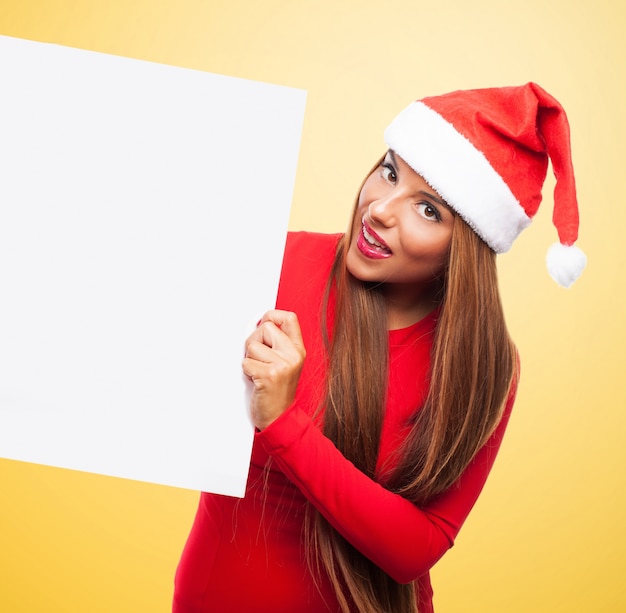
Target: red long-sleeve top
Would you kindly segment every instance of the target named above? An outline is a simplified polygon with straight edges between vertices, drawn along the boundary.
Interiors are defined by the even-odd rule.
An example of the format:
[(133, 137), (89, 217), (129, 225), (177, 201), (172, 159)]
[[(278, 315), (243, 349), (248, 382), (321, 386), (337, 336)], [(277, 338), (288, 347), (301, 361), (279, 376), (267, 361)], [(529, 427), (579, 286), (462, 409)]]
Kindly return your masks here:
[[(307, 565), (301, 537), (306, 507), (310, 502), (354, 546), (398, 582), (417, 581), (421, 613), (432, 613), (432, 592), (428, 571), (454, 543), (455, 537), (480, 494), (501, 443), (516, 393), (512, 390), (500, 425), (458, 480), (446, 493), (421, 508), (384, 488), (352, 465), (322, 433), (320, 419), (314, 417), (324, 385), (324, 356), (320, 328), (320, 307), (339, 236), (292, 232), (288, 237), (276, 308), (294, 311), (298, 316), (307, 353), (295, 401), (285, 413), (255, 437), (246, 494), (242, 500), (202, 492), (196, 517), (177, 571), (173, 613), (319, 613), (340, 611), (327, 577), (314, 579)], [(380, 446), (379, 466), (386, 462), (407, 431), (407, 420), (423, 402), (427, 390), (431, 344), (437, 316), (435, 312), (409, 328), (389, 331), (389, 372), (387, 401)]]

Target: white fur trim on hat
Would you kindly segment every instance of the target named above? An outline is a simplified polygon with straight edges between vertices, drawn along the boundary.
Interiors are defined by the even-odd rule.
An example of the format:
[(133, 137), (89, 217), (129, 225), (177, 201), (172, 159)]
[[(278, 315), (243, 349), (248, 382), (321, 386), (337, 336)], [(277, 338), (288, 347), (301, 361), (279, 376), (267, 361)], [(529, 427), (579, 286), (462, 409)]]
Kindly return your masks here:
[(394, 151), (434, 189), (474, 230), (496, 253), (506, 252), (520, 232), (532, 222), (506, 183), (488, 162), (483, 153), (439, 114), (421, 102), (417, 101), (412, 103), (395, 118), (385, 131), (385, 143)]

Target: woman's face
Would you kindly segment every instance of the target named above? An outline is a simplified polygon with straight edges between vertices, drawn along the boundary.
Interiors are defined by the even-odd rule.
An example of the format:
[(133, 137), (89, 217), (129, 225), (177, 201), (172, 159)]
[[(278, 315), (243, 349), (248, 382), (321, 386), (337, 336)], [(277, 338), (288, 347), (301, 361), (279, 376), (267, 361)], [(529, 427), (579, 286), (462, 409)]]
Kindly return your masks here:
[(455, 214), (432, 188), (396, 154), (390, 149), (381, 163), (366, 180), (361, 190), (353, 223), (352, 241), (347, 254), (347, 268), (359, 280), (389, 284), (389, 290), (419, 299), (422, 289), (430, 288), (443, 271), (447, 262)]

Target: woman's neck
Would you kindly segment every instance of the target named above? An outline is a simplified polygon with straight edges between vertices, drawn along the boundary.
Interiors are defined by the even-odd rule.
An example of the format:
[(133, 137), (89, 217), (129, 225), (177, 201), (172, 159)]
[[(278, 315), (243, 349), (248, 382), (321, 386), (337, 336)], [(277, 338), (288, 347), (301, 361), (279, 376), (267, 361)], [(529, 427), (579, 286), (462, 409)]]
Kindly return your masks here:
[(425, 317), (439, 306), (440, 291), (439, 287), (431, 286), (414, 293), (408, 293), (405, 291), (399, 292), (388, 289), (384, 292), (386, 300), (387, 312), (387, 326), (389, 330), (399, 329), (408, 327), (416, 323)]

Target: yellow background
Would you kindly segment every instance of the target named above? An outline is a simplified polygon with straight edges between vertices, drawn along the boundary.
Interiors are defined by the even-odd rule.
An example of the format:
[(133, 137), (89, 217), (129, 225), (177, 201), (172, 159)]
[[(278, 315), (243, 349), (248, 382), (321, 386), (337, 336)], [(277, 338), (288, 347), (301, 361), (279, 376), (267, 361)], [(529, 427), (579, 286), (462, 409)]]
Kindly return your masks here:
[[(412, 99), (462, 88), (538, 82), (562, 102), (569, 114), (582, 215), (580, 245), (589, 255), (589, 267), (570, 291), (557, 287), (545, 273), (544, 254), (557, 235), (551, 225), (551, 181), (546, 188), (544, 204), (534, 223), (499, 262), (509, 325), (521, 351), (523, 374), (519, 397), (501, 454), (486, 489), (455, 545), (433, 572), (437, 613), (577, 613), (626, 611), (625, 565), (626, 535), (625, 355), (624, 290), (626, 94), (624, 2), (613, 0), (438, 1), (306, 0), (0, 0), (0, 33), (307, 89), (308, 99), (291, 225), (293, 229), (343, 231), (359, 181), (384, 148), (381, 134), (387, 122)], [(198, 494), (188, 491), (2, 460), (0, 469), (0, 611), (11, 613), (161, 613), (169, 610), (174, 570), (195, 510)]]

